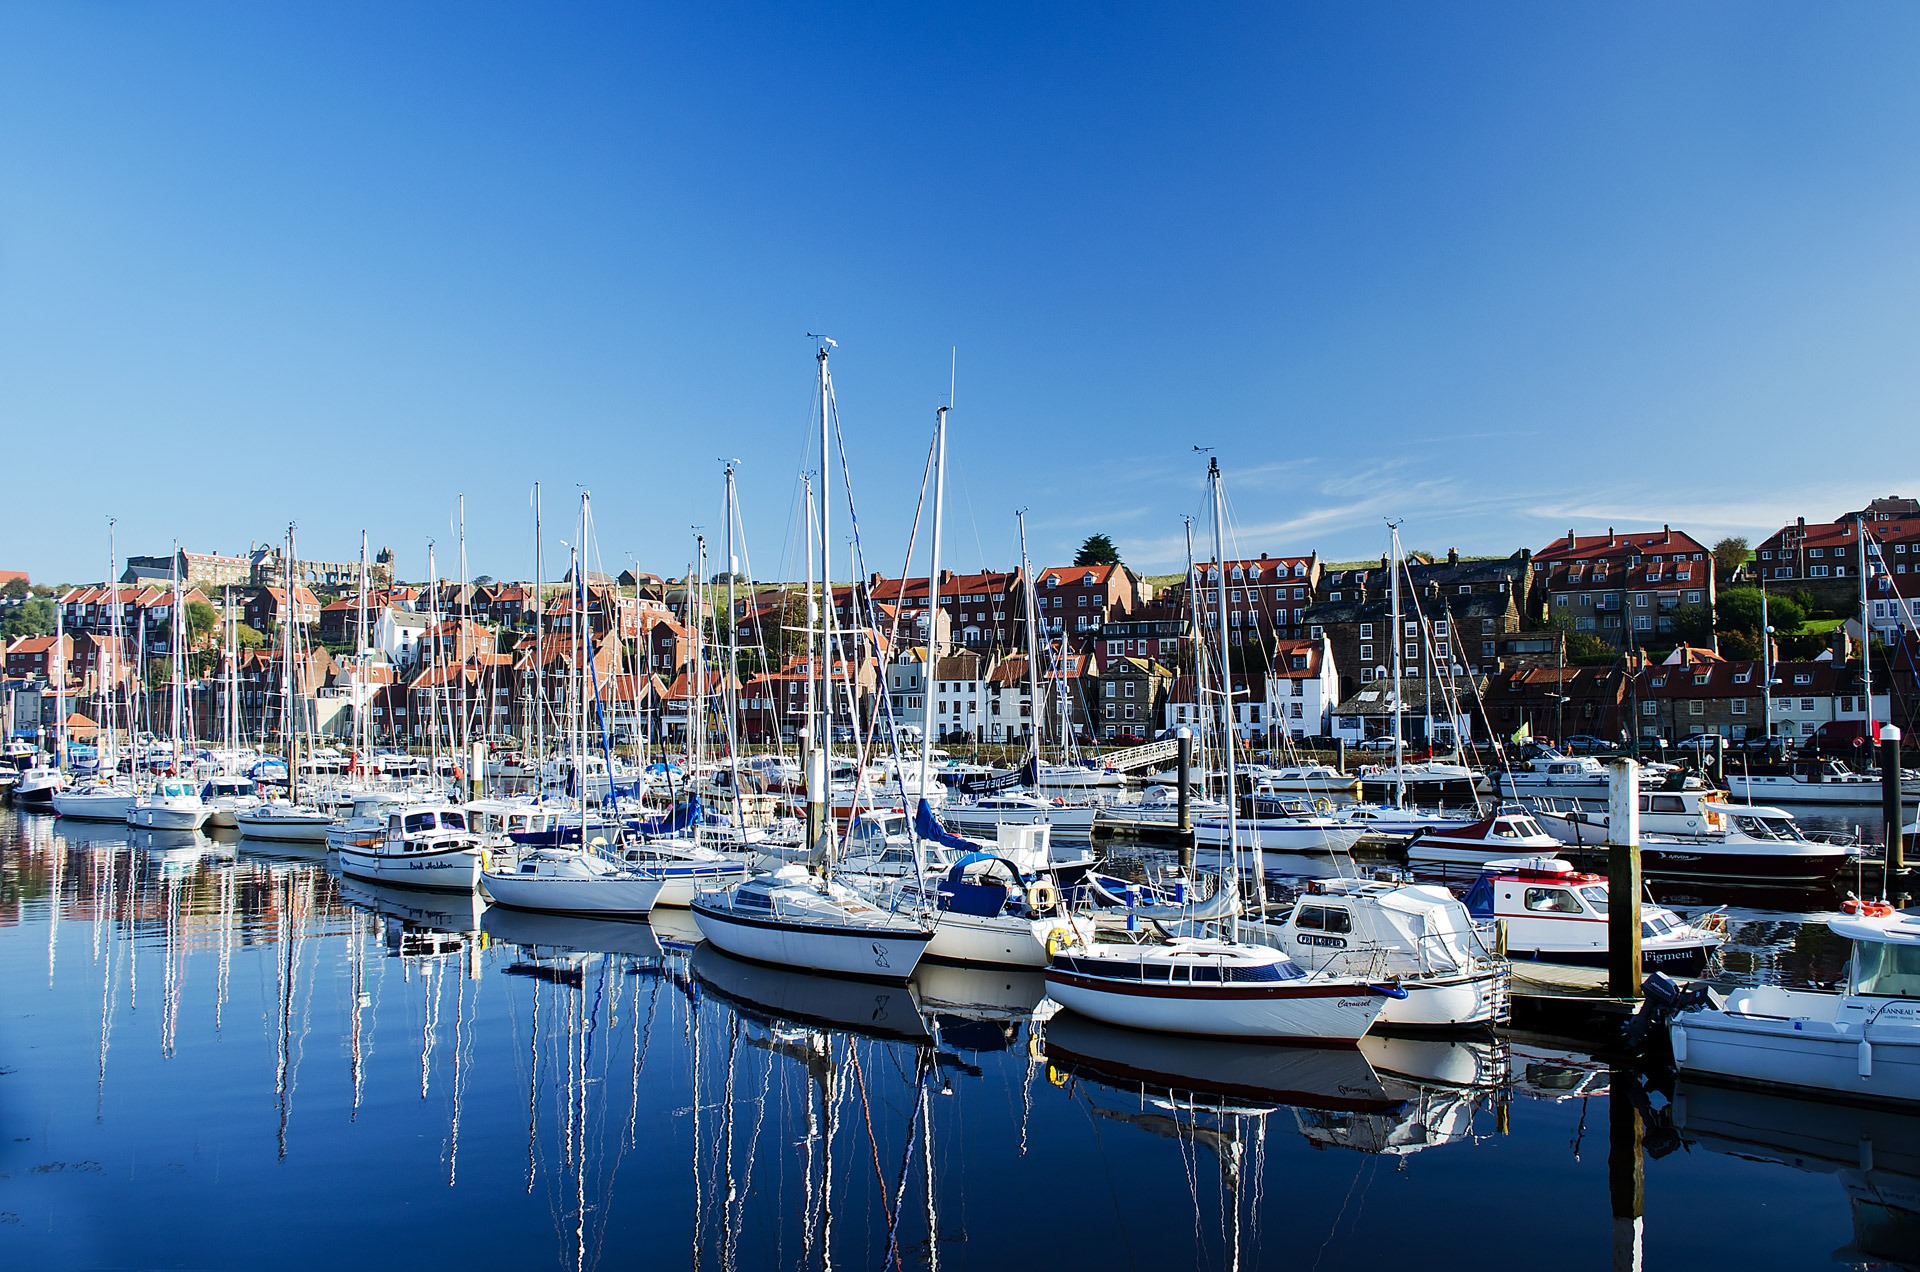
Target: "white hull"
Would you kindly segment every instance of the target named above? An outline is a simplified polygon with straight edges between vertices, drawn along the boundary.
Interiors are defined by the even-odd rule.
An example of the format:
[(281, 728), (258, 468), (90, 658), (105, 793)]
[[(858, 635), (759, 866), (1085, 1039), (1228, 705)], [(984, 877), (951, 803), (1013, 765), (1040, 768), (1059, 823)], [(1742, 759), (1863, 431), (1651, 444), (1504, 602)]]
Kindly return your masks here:
[(52, 795), (52, 806), (56, 814), (63, 818), (81, 821), (126, 822), (137, 797), (131, 792), (103, 795), (61, 790)]
[(287, 817), (261, 816), (242, 813), (236, 816), (236, 824), (246, 838), (263, 841), (322, 845), (327, 842), (329, 821)]
[[(1351, 849), (1366, 833), (1363, 829), (1335, 824), (1268, 822), (1240, 820), (1235, 829), (1242, 850), (1255, 847), (1266, 850), (1303, 853), (1338, 853)], [(1226, 852), (1228, 847), (1228, 827), (1226, 821), (1197, 821), (1193, 831), (1196, 848), (1216, 856)]]
[(1406, 999), (1389, 999), (1379, 1021), (1382, 1026), (1419, 1029), (1456, 1029), (1496, 1023), (1502, 1016), (1501, 972), (1491, 970), (1457, 977), (1405, 978), (1397, 983), (1408, 992)]
[(391, 853), (359, 848), (348, 848), (340, 851), (341, 870), (344, 874), (360, 879), (412, 887), (460, 891), (472, 891), (480, 881), (481, 857), (478, 848), (462, 848), (428, 852)]
[(991, 838), (1000, 826), (1048, 825), (1064, 836), (1089, 835), (1102, 808), (1090, 805), (1068, 805), (1040, 808), (982, 809), (964, 805), (949, 805), (941, 810), (940, 820), (955, 832)]
[(700, 891), (728, 885), (745, 877), (748, 868), (743, 864), (698, 872), (668, 870), (664, 871), (655, 906), (682, 909), (690, 907), (694, 896)]
[[(1727, 787), (1732, 796), (1750, 803), (1811, 803), (1878, 807), (1881, 802), (1881, 787), (1879, 781), (1841, 782), (1801, 782), (1789, 778), (1751, 777), (1730, 771), (1726, 776)], [(1903, 788), (1902, 800), (1906, 804), (1920, 803), (1920, 792)]]
[(205, 822), (209, 811), (204, 805), (192, 807), (173, 807), (165, 805), (136, 805), (126, 816), (127, 824), (137, 829), (191, 831), (199, 829)]
[(698, 903), (691, 908), (703, 937), (726, 953), (758, 962), (799, 969), (887, 980), (907, 980), (931, 941), (932, 931), (905, 923), (889, 928), (876, 926), (830, 927), (823, 924), (742, 919)]
[(1670, 1034), (1676, 1063), (1682, 1073), (1830, 1094), (1846, 1098), (1920, 1103), (1920, 1002), (1883, 1000), (1886, 1004), (1866, 1031), (1837, 1029), (1831, 1022), (1750, 1017), (1712, 1011), (1683, 1013), (1672, 1025)]
[(488, 872), (481, 877), (486, 893), (499, 904), (523, 910), (592, 917), (643, 917), (651, 912), (661, 891), (660, 881), (625, 877), (572, 878)]
[(933, 938), (926, 948), (926, 957), (956, 963), (1044, 970), (1050, 960), (1046, 947), (1049, 939), (1056, 931), (1089, 945), (1096, 937), (1091, 923), (1054, 917), (1031, 919), (1016, 915), (979, 916), (943, 911), (938, 914)]
[(1129, 1028), (1201, 1036), (1355, 1042), (1366, 1034), (1381, 1014), (1387, 999), (1359, 988), (1343, 987), (1336, 994), (1315, 990), (1310, 997), (1297, 988), (1275, 990), (1259, 987), (1210, 993), (1169, 986), (1165, 996), (1093, 985), (1057, 972), (1048, 972), (1048, 993), (1063, 1006), (1100, 1022)]

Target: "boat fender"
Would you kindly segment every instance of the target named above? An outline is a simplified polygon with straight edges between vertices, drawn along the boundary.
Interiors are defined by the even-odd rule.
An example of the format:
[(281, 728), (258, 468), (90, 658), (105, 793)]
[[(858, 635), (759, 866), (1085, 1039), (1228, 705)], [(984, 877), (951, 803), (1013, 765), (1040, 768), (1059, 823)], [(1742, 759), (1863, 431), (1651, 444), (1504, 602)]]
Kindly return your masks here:
[(1058, 891), (1051, 883), (1040, 881), (1028, 886), (1026, 890), (1029, 905), (1036, 910), (1045, 911), (1055, 908), (1059, 901)]
[(1050, 960), (1065, 950), (1071, 947), (1074, 942), (1074, 936), (1068, 929), (1056, 927), (1049, 931), (1045, 944), (1045, 951)]
[(1676, 1022), (1670, 1029), (1670, 1045), (1674, 1061), (1678, 1065), (1684, 1066), (1687, 1058), (1687, 1036), (1685, 1028)]
[(1368, 987), (1369, 991), (1377, 995), (1393, 999), (1405, 1000), (1408, 996), (1408, 991), (1403, 987), (1397, 984), (1387, 983), (1370, 983)]
[(1872, 1077), (1872, 1046), (1871, 1042), (1863, 1038), (1859, 1044), (1857, 1062), (1859, 1076), (1864, 1079)]
[(1051, 802), (1054, 807), (1064, 807), (1064, 798), (1059, 796), (1053, 797)]

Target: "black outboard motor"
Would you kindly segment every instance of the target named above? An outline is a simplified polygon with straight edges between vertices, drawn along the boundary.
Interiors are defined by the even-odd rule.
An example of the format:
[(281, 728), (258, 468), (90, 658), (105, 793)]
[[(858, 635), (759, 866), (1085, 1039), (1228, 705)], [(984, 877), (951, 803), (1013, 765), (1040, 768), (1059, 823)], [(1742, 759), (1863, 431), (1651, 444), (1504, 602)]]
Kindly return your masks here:
[(1679, 1012), (1710, 1003), (1708, 986), (1697, 981), (1682, 988), (1663, 973), (1653, 972), (1646, 977), (1642, 986), (1643, 1001), (1622, 1028), (1621, 1045), (1631, 1055), (1643, 1055), (1651, 1043), (1665, 1048), (1668, 1035), (1665, 1027)]

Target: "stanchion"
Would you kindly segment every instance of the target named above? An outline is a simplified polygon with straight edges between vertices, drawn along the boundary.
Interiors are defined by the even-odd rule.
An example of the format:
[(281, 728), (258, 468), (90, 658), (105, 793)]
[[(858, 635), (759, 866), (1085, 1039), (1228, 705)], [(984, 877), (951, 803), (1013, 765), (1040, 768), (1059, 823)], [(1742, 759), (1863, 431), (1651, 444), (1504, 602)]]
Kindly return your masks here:
[(1638, 1000), (1642, 976), (1641, 917), (1643, 888), (1639, 844), (1639, 766), (1633, 759), (1617, 758), (1609, 761), (1609, 794), (1608, 849), (1609, 870), (1608, 949), (1609, 991), (1614, 998)]

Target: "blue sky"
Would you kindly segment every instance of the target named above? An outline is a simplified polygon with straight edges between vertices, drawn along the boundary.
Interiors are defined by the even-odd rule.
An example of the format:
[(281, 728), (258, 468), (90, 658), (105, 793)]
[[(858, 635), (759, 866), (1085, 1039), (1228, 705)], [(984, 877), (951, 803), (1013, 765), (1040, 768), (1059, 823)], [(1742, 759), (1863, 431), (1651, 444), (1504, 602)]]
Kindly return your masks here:
[(531, 573), (530, 482), (541, 479), (556, 541), (579, 484), (592, 488), (601, 561), (678, 572), (697, 523), (720, 533), (720, 459), (737, 456), (753, 572), (797, 575), (796, 480), (807, 459), (813, 330), (838, 338), (835, 378), (871, 567), (898, 571), (933, 419), (958, 349), (945, 559), (959, 569), (1015, 561), (1013, 509), (1026, 506), (1035, 563), (1063, 561), (1088, 532), (1107, 532), (1138, 569), (1179, 568), (1184, 515), (1204, 513), (1201, 445), (1222, 458), (1238, 550), (1375, 556), (1392, 515), (1412, 547), (1502, 553), (1565, 533), (1670, 522), (1710, 540), (1920, 490), (1913, 424), (1920, 397), (1920, 8), (1894, 5), (1035, 5), (14, 4), (0, 8), (0, 428), (9, 478), (0, 507), (0, 563), (49, 581), (101, 574), (110, 513), (123, 551), (240, 550), (297, 520), (304, 554), (350, 557), (363, 527), (418, 578), (430, 537), (450, 563), (455, 495), (465, 493), (472, 573)]

